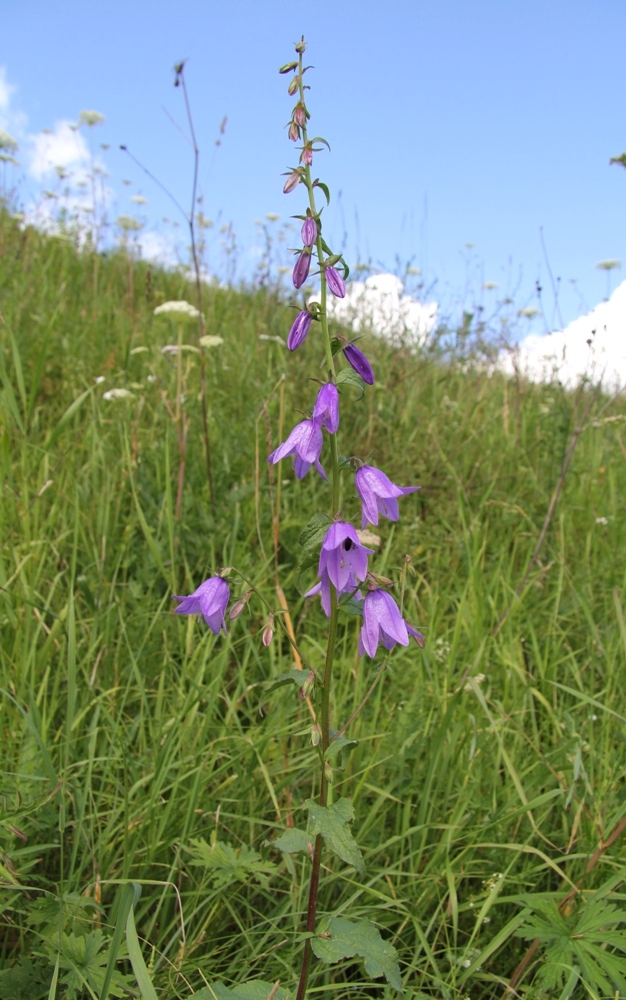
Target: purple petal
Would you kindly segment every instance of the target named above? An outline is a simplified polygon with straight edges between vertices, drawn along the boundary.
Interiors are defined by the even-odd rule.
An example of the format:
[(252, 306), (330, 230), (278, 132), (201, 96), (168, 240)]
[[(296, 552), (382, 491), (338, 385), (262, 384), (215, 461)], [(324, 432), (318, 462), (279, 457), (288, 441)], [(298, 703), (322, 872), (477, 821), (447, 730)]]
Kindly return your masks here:
[(304, 222), (301, 233), (303, 242), (305, 246), (312, 247), (317, 238), (317, 225), (315, 219), (309, 216)]
[(328, 286), (333, 295), (339, 298), (344, 298), (346, 293), (346, 288), (344, 279), (332, 265), (324, 269), (324, 274), (325, 274)]
[(292, 280), (296, 289), (299, 289), (305, 282), (308, 276), (311, 260), (311, 254), (308, 250), (304, 250), (299, 255), (293, 270)]
[(295, 351), (305, 340), (309, 332), (312, 320), (311, 314), (306, 309), (298, 314), (290, 330), (287, 341), (287, 346), (290, 351)]
[(374, 375), (373, 370), (369, 362), (363, 353), (353, 344), (348, 344), (343, 350), (346, 359), (352, 367), (362, 378), (365, 383), (372, 385), (374, 382)]
[(339, 425), (339, 397), (337, 387), (332, 383), (326, 383), (320, 389), (317, 396), (312, 416), (313, 421), (320, 423), (330, 433), (335, 433)]

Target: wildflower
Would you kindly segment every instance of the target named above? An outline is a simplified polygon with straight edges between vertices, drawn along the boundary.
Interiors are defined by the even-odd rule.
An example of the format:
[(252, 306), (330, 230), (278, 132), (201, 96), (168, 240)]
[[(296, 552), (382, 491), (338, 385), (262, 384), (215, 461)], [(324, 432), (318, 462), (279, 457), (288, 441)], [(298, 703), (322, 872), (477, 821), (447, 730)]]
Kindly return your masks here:
[(85, 124), (91, 127), (97, 125), (104, 123), (104, 116), (99, 112), (91, 110), (84, 110), (80, 112), (78, 124)]
[(299, 103), (294, 109), (293, 114), (293, 119), (296, 124), (301, 127), (305, 126), (306, 120), (306, 112), (303, 104)]
[(290, 124), (288, 134), (289, 139), (295, 142), (300, 138), (300, 129), (298, 125), (294, 120)]
[(172, 300), (164, 303), (154, 309), (154, 316), (166, 316), (180, 320), (186, 320), (197, 319), (199, 315), (197, 308), (184, 300)]
[(296, 289), (299, 289), (305, 282), (308, 276), (311, 260), (311, 251), (305, 248), (299, 255), (293, 270), (293, 283)]
[(320, 389), (318, 393), (312, 415), (312, 419), (326, 429), (328, 433), (333, 434), (337, 431), (339, 424), (339, 395), (336, 386), (332, 383), (326, 383)]
[(295, 426), (284, 443), (274, 450), (268, 458), (268, 462), (275, 464), (283, 458), (294, 455), (293, 469), (298, 479), (302, 479), (313, 463), (323, 479), (327, 480), (326, 474), (319, 460), (323, 444), (322, 430), (318, 423), (311, 420), (305, 420)]
[(294, 322), (288, 335), (287, 342), (287, 346), (290, 351), (295, 351), (305, 340), (308, 334), (312, 320), (312, 316), (306, 309), (299, 313)]
[(303, 596), (321, 595), (321, 601), (324, 612), (329, 618), (331, 611), (330, 588), (331, 582), (339, 595), (357, 590), (359, 582), (365, 580), (367, 573), (367, 555), (373, 553), (372, 549), (367, 548), (360, 543), (356, 530), (351, 524), (344, 522), (335, 522), (327, 531), (322, 544), (318, 570), (320, 581)]
[(313, 154), (312, 145), (308, 144), (304, 146), (303, 151), (301, 155), (301, 159), (304, 164), (308, 166), (312, 165), (313, 159)]
[(301, 180), (301, 174), (299, 170), (295, 170), (288, 176), (283, 188), (283, 193), (287, 194), (294, 190)]
[(124, 388), (113, 388), (105, 392), (104, 391), (102, 398), (107, 401), (123, 399), (131, 399), (135, 398), (134, 394), (131, 391)]
[(179, 614), (202, 614), (206, 623), (216, 636), (222, 628), (226, 634), (225, 612), (230, 596), (230, 590), (226, 581), (218, 576), (205, 580), (190, 596), (171, 596), (182, 603), (174, 610)]
[(301, 230), (302, 240), (305, 246), (312, 247), (317, 238), (317, 225), (315, 220), (312, 216), (307, 216), (306, 220), (305, 220)]
[(374, 384), (374, 374), (371, 366), (365, 355), (353, 344), (347, 344), (343, 349), (344, 356), (354, 370), (360, 375), (364, 382), (370, 385)]
[[(386, 591), (379, 589), (368, 591), (365, 598), (363, 609), (363, 617), (364, 623), (359, 636), (359, 655), (365, 653), (373, 659), (376, 655), (379, 642), (388, 650), (392, 649), (397, 642), (405, 646), (409, 646), (409, 634), (406, 622), (402, 617), (395, 601)], [(421, 635), (411, 628), (411, 633), (416, 639)]]
[(333, 295), (339, 298), (344, 298), (346, 293), (346, 288), (344, 279), (332, 265), (325, 268), (325, 274), (328, 286)]
[(398, 498), (419, 489), (419, 486), (405, 487), (396, 486), (380, 469), (365, 465), (358, 470), (355, 477), (355, 485), (362, 502), (362, 529), (369, 522), (374, 525), (378, 525), (378, 513), (393, 521), (397, 521), (399, 517)]

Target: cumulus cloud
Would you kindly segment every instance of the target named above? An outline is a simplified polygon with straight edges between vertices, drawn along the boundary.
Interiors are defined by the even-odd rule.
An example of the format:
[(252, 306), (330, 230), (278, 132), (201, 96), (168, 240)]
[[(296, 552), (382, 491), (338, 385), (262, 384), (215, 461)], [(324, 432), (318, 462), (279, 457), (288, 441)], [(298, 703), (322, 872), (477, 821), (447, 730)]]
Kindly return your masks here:
[(84, 167), (89, 163), (89, 151), (83, 134), (65, 119), (56, 123), (53, 130), (35, 135), (30, 137), (31, 153), (29, 168), (29, 172), (33, 178), (40, 181), (55, 168), (72, 169)]
[[(414, 346), (424, 343), (437, 325), (438, 306), (436, 302), (424, 303), (405, 293), (402, 281), (392, 274), (381, 274), (370, 277), (363, 282), (355, 281), (348, 283), (344, 300), (329, 296), (328, 308), (330, 316), (357, 333), (369, 332), (393, 343), (402, 343)], [(312, 296), (313, 300), (319, 301), (319, 296)]]
[(626, 281), (618, 286), (608, 300), (601, 303), (587, 314), (576, 319), (563, 330), (544, 335), (531, 334), (519, 343), (514, 352), (502, 357), (502, 368), (511, 373), (516, 369), (534, 381), (558, 380), (569, 387), (573, 387), (584, 377), (596, 382), (601, 379), (606, 388), (615, 389), (626, 385)]
[(6, 67), (0, 65), (0, 113), (7, 116), (10, 106), (11, 95), (15, 91), (16, 87), (7, 81)]

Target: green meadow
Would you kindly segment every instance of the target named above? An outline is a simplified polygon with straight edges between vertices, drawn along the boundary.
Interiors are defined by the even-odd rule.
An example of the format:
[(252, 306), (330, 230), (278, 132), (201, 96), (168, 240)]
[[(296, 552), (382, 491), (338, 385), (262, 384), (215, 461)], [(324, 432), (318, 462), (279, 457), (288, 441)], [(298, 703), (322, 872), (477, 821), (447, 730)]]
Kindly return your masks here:
[[(198, 351), (162, 353), (180, 337), (194, 348), (199, 331), (153, 315), (165, 300), (197, 300), (186, 275), (149, 266), (120, 251), (98, 255), (19, 224), (0, 214), (0, 728), (2, 771), (0, 806), (0, 997), (5, 1000), (130, 996), (182, 1000), (212, 982), (232, 986), (255, 977), (295, 991), (308, 889), (308, 861), (271, 846), (278, 833), (307, 823), (303, 802), (316, 792), (317, 770), (308, 705), (292, 687), (270, 688), (269, 681), (294, 667), (292, 649), (278, 631), (267, 649), (261, 640), (268, 612), (254, 596), (226, 636), (215, 637), (200, 618), (176, 616), (171, 594), (187, 594), (221, 567), (235, 566), (279, 612), (278, 581), (304, 658), (316, 670), (324, 660), (326, 621), (317, 601), (301, 596), (315, 582), (316, 566), (304, 564), (300, 535), (311, 516), (328, 508), (328, 489), (314, 471), (298, 482), (287, 461), (271, 469), (265, 459), (312, 403), (311, 371), (323, 356), (313, 334), (293, 356), (283, 347), (294, 313), (272, 288), (203, 288), (205, 332), (224, 341), (205, 350), (207, 411), (214, 498), (207, 485)], [(490, 373), (459, 337), (413, 353), (368, 336), (364, 343), (377, 380), (362, 398), (350, 384), (342, 390), (340, 447), (383, 468), (394, 482), (422, 487), (402, 500), (399, 523), (381, 522), (372, 570), (393, 580), (406, 617), (426, 634), (425, 649), (396, 647), (367, 703), (345, 732), (358, 745), (334, 776), (332, 794), (355, 803), (353, 831), (366, 859), (364, 876), (325, 854), (319, 913), (370, 918), (396, 949), (407, 999), (626, 997), (626, 743), (626, 403), (584, 384), (574, 391)], [(332, 711), (336, 728), (348, 720), (373, 684), (380, 662), (356, 656), (359, 618), (342, 616)], [(355, 999), (398, 995), (355, 959), (313, 966), (311, 996)], [(186, 460), (179, 502), (179, 431), (175, 403), (179, 379), (185, 390)], [(358, 514), (350, 476), (341, 483), (345, 518)], [(231, 572), (233, 598), (247, 589)], [(137, 937), (127, 936), (129, 905)], [(126, 389), (123, 398), (102, 398), (113, 389)]]

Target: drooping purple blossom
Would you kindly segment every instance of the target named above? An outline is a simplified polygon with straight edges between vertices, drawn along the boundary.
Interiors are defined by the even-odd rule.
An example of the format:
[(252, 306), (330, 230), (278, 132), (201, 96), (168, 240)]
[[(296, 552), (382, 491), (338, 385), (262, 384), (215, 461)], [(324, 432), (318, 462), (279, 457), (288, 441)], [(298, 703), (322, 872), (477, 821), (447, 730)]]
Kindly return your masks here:
[(302, 345), (308, 335), (312, 320), (312, 316), (307, 310), (303, 310), (297, 316), (290, 330), (287, 340), (287, 346), (290, 351), (294, 351)]
[(316, 240), (318, 234), (316, 221), (312, 216), (307, 216), (301, 229), (302, 240), (305, 246), (312, 247)]
[(370, 385), (374, 384), (374, 375), (373, 370), (366, 356), (353, 344), (347, 344), (343, 349), (344, 356), (354, 370), (360, 375), (364, 382)]
[(299, 289), (305, 282), (308, 276), (311, 260), (311, 254), (310, 250), (306, 249), (299, 254), (293, 270), (293, 283), (296, 289)]
[(299, 127), (304, 127), (306, 120), (306, 113), (305, 108), (303, 104), (299, 103), (294, 109), (293, 114), (293, 119)]
[[(379, 642), (389, 651), (398, 643), (405, 646), (409, 646), (409, 634), (407, 626), (394, 599), (385, 591), (381, 589), (369, 590), (365, 597), (363, 608), (363, 625), (360, 632), (359, 641), (359, 655), (365, 653), (373, 659), (376, 655)], [(420, 636), (412, 627), (410, 634)]]
[(230, 596), (229, 584), (222, 578), (217, 575), (206, 580), (189, 596), (171, 596), (182, 603), (174, 610), (179, 614), (202, 614), (207, 625), (217, 636), (222, 628), (226, 634), (225, 612)]
[(339, 396), (337, 388), (335, 384), (329, 382), (323, 385), (319, 390), (313, 410), (312, 419), (323, 427), (331, 434), (336, 433), (339, 425)]
[(329, 266), (324, 269), (328, 287), (334, 296), (340, 298), (344, 298), (346, 293), (346, 287), (344, 279), (339, 273), (336, 268), (332, 266)]
[(301, 159), (304, 164), (308, 166), (312, 165), (313, 159), (313, 150), (310, 143), (304, 146), (303, 151), (301, 155)]
[(323, 438), (321, 426), (312, 420), (306, 420), (297, 424), (284, 442), (268, 456), (268, 462), (275, 464), (283, 458), (294, 455), (293, 469), (298, 479), (302, 479), (313, 463), (323, 479), (327, 480), (326, 474), (319, 460), (323, 444)]
[(378, 525), (378, 515), (380, 514), (393, 521), (397, 521), (399, 516), (398, 503), (398, 498), (418, 490), (419, 486), (405, 487), (396, 486), (380, 469), (365, 465), (356, 472), (355, 481), (356, 488), (362, 502), (362, 529), (369, 522), (374, 525)]
[[(318, 570), (320, 581), (303, 596), (321, 595), (322, 608), (329, 618), (331, 611), (331, 582), (339, 595), (355, 591), (359, 583), (366, 579), (367, 571), (367, 556), (374, 551), (362, 545), (353, 526), (345, 522), (335, 522), (327, 531), (322, 545)], [(360, 592), (355, 595), (360, 598)]]
[(289, 174), (283, 188), (283, 193), (287, 194), (294, 190), (302, 179), (301, 171), (296, 170)]
[(300, 137), (300, 129), (298, 125), (295, 121), (292, 121), (289, 127), (288, 136), (291, 141), (298, 141)]

